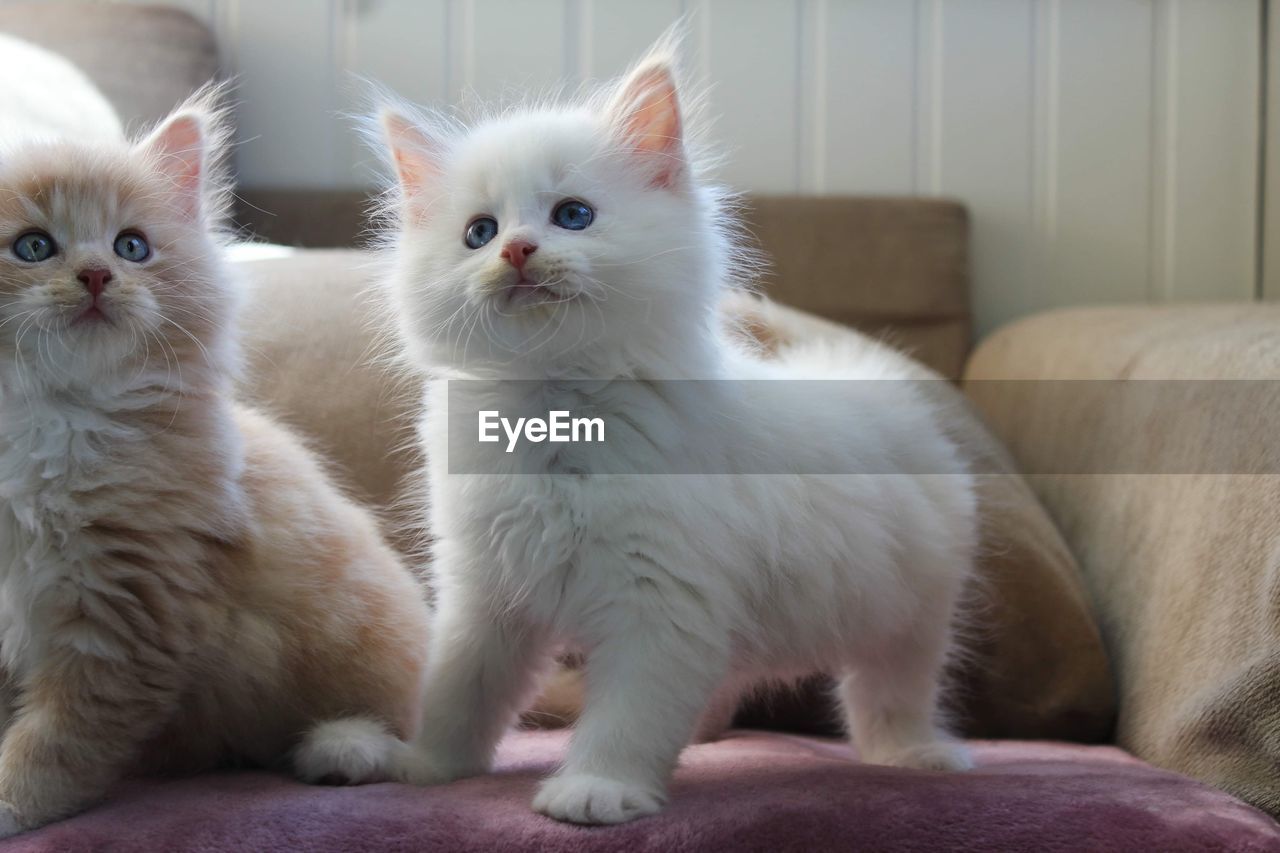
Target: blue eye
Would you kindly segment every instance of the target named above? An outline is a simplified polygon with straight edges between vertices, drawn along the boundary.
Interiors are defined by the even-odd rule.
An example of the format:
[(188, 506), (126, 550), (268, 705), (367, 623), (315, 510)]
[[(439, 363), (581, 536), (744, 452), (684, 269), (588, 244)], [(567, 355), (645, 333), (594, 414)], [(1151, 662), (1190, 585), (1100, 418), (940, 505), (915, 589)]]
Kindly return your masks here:
[(594, 210), (586, 204), (578, 200), (570, 199), (559, 204), (552, 213), (552, 222), (562, 228), (575, 231), (585, 230), (594, 220)]
[(43, 231), (30, 231), (18, 237), (12, 245), (12, 252), (21, 260), (32, 263), (42, 262), (56, 254), (57, 247), (52, 237)]
[(148, 242), (140, 235), (133, 232), (123, 232), (116, 239), (113, 247), (116, 254), (126, 260), (134, 262), (142, 262), (150, 256), (151, 252)]
[(498, 231), (498, 223), (494, 218), (485, 216), (475, 219), (467, 227), (464, 238), (466, 245), (473, 250), (482, 247), (491, 241), (496, 235)]

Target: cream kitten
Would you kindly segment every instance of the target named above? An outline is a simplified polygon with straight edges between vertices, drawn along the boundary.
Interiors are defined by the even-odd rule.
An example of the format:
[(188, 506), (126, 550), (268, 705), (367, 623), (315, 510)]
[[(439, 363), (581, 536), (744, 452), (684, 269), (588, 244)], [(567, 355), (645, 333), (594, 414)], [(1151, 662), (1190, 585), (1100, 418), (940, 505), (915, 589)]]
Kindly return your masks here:
[[(799, 350), (767, 364), (717, 332), (716, 306), (741, 256), (723, 196), (706, 182), (677, 79), (674, 42), (666, 38), (621, 83), (584, 103), (512, 110), (461, 127), (447, 119), (387, 109), (380, 118), (400, 183), (400, 226), (389, 288), (409, 357), (417, 366), (463, 381), (429, 382), (421, 435), (428, 459), (429, 503), (438, 599), (414, 782), (433, 783), (482, 772), (552, 647), (565, 642), (586, 652), (586, 701), (563, 767), (539, 789), (533, 808), (560, 820), (592, 824), (623, 822), (659, 810), (676, 760), (716, 693), (733, 696), (741, 685), (821, 670), (839, 673), (849, 729), (864, 760), (907, 767), (960, 771), (970, 759), (939, 724), (939, 683), (977, 542), (973, 481), (925, 391), (912, 382), (879, 383), (889, 404), (871, 408), (838, 388), (820, 396), (803, 383), (669, 380), (906, 379), (898, 360), (862, 350)], [(501, 445), (475, 443), (475, 421), (450, 439), (450, 412), (524, 411), (588, 410), (625, 438), (598, 444), (523, 443), (505, 457)], [(681, 476), (604, 476), (590, 472), (650, 472), (691, 472)], [(777, 462), (793, 473), (765, 473)]]
[(103, 795), (122, 774), (138, 770), (197, 770), (231, 760), (278, 767), (291, 761), (302, 777), (355, 782), (388, 778), (418, 727), (428, 613), (418, 583), (383, 542), (373, 518), (341, 494), (301, 442), (266, 417), (233, 404), (229, 389), (239, 361), (234, 326), (237, 291), (212, 229), (228, 196), (213, 171), (226, 135), (205, 96), (183, 107), (139, 143), (30, 142), (0, 145), (0, 660), (3, 738), (0, 742), (0, 836), (35, 827), (77, 812)]

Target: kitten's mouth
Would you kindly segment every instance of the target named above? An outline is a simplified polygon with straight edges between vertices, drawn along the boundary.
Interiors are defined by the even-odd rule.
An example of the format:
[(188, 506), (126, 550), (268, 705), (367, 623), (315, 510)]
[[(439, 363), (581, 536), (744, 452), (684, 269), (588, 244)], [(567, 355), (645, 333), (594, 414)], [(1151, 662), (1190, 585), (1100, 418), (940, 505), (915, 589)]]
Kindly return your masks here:
[(527, 306), (565, 301), (563, 294), (552, 287), (522, 275), (521, 277), (507, 287), (505, 291), (507, 305)]
[(71, 322), (71, 326), (76, 326), (102, 324), (113, 325), (112, 320), (102, 309), (98, 303), (95, 302), (86, 309), (77, 315)]

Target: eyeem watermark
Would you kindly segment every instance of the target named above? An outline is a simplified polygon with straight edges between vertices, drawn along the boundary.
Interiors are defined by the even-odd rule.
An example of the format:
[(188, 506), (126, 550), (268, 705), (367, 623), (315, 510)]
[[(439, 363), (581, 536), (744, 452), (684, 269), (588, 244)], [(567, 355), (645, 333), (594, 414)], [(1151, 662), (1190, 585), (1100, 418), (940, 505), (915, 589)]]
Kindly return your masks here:
[(1034, 476), (1115, 475), (1280, 475), (1280, 380), (970, 380), (961, 391), (944, 380), (448, 380), (448, 473), (462, 475), (785, 475), (934, 475), (932, 456), (903, 451), (886, 454), (831, 454), (824, 451), (834, 440), (847, 440), (843, 425), (871, 413), (930, 401), (959, 444), (972, 474), (1009, 476), (1013, 470), (1003, 452), (990, 452), (970, 400), (993, 420), (997, 436), (1030, 416), (1080, 440), (1053, 444), (1055, 434), (1027, 428), (1014, 448), (1018, 473)]
[(495, 443), (500, 441), (499, 428), (505, 433), (507, 440), (505, 452), (512, 454), (522, 435), (526, 441), (537, 443), (547, 441), (554, 443), (604, 442), (604, 420), (600, 418), (573, 417), (571, 412), (564, 410), (549, 411), (547, 419), (535, 417), (515, 419), (514, 423), (496, 410), (483, 410), (478, 412), (478, 440), (483, 443)]

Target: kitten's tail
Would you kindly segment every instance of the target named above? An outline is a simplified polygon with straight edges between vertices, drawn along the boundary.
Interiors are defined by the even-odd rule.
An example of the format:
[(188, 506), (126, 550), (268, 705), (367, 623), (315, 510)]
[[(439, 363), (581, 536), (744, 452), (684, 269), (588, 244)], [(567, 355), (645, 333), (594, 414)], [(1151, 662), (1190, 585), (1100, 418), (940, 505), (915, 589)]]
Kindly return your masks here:
[(392, 734), (383, 723), (369, 717), (350, 717), (318, 723), (303, 738), (293, 755), (293, 763), (297, 776), (307, 783), (340, 784), (351, 785), (405, 780), (413, 747)]

